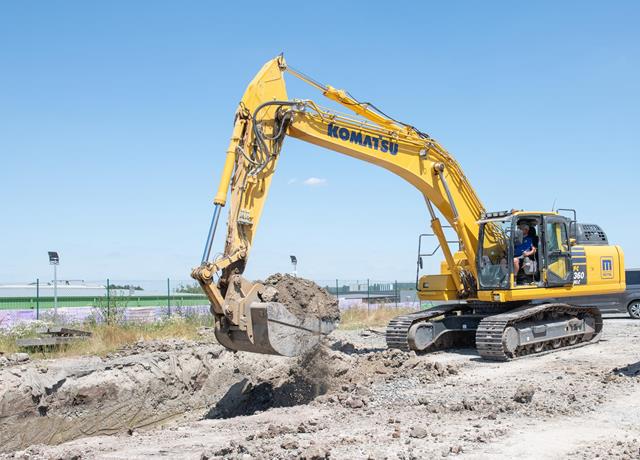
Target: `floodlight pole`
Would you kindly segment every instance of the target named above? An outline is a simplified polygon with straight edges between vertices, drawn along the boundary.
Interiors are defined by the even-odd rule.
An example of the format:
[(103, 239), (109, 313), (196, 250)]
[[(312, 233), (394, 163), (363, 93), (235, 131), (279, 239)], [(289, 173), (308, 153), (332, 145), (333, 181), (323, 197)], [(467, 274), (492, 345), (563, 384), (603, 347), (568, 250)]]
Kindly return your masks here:
[(58, 299), (57, 294), (57, 266), (59, 263), (59, 254), (55, 251), (48, 251), (49, 261), (52, 266), (53, 264), (54, 274), (54, 318), (57, 318)]
[(54, 314), (56, 318), (57, 316), (58, 301), (57, 290), (57, 264), (53, 264), (54, 272)]

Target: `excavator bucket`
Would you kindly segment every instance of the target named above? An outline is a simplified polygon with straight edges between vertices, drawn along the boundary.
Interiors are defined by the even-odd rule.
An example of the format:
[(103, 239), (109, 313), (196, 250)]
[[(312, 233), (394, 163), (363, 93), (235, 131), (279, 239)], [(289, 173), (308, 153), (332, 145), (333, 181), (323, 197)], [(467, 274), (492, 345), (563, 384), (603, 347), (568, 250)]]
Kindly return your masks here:
[(318, 345), (323, 338), (334, 330), (339, 319), (339, 311), (336, 299), (313, 282), (288, 275), (273, 275), (264, 283), (254, 283), (247, 280), (240, 275), (234, 275), (230, 278), (221, 309), (212, 308), (215, 318), (215, 335), (219, 342), (227, 348), (232, 350), (292, 357), (304, 354)]
[(318, 345), (323, 337), (330, 333), (335, 327), (335, 322), (320, 318), (314, 315), (293, 314), (284, 304), (276, 302), (262, 302), (254, 301), (249, 304), (245, 311), (246, 327), (243, 331), (240, 327), (228, 325), (225, 316), (216, 320), (215, 334), (218, 341), (227, 348), (233, 350), (292, 357), (304, 354)]

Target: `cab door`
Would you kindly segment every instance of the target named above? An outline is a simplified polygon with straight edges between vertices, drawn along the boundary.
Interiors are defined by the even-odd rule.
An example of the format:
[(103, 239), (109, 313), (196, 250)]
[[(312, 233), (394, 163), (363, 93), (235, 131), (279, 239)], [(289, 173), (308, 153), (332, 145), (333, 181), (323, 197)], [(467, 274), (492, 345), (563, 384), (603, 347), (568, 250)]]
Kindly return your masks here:
[(570, 248), (569, 235), (567, 221), (559, 217), (552, 216), (544, 218), (544, 262), (546, 270), (546, 286), (551, 287), (573, 285), (573, 271)]

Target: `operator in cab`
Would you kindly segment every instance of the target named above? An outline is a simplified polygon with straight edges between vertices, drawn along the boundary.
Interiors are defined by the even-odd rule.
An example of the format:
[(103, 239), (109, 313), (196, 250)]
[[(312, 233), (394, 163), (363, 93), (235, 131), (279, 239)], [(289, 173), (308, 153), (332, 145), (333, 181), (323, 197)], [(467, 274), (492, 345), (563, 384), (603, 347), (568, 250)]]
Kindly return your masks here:
[(525, 223), (522, 223), (517, 226), (522, 232), (523, 237), (521, 244), (514, 244), (514, 275), (516, 278), (521, 267), (521, 260), (525, 257), (530, 257), (537, 251), (533, 243), (533, 239), (530, 235), (530, 229), (529, 225)]

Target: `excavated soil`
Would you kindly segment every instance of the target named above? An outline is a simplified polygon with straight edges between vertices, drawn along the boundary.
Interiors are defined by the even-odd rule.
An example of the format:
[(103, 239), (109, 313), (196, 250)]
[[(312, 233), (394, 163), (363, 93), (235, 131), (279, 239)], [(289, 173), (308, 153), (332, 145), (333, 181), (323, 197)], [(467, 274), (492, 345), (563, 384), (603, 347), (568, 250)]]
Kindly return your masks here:
[(337, 322), (340, 318), (340, 312), (337, 299), (332, 295), (312, 281), (287, 274), (283, 274), (277, 273), (270, 276), (263, 282), (265, 286), (270, 287), (275, 289), (262, 294), (262, 301), (270, 301), (283, 303), (294, 314), (306, 315), (310, 314), (326, 321)]
[(12, 362), (0, 370), (0, 458), (99, 458), (122, 459), (158, 457), (204, 459), (321, 458), (440, 458), (450, 456), (475, 459), (496, 458), (640, 458), (640, 322), (627, 319), (607, 319), (603, 340), (595, 345), (504, 363), (483, 361), (472, 348), (421, 355), (385, 349), (383, 337), (364, 331), (335, 331), (323, 345), (304, 357), (288, 358), (228, 352), (207, 338), (197, 342), (169, 341), (139, 343), (104, 359), (92, 358)]

